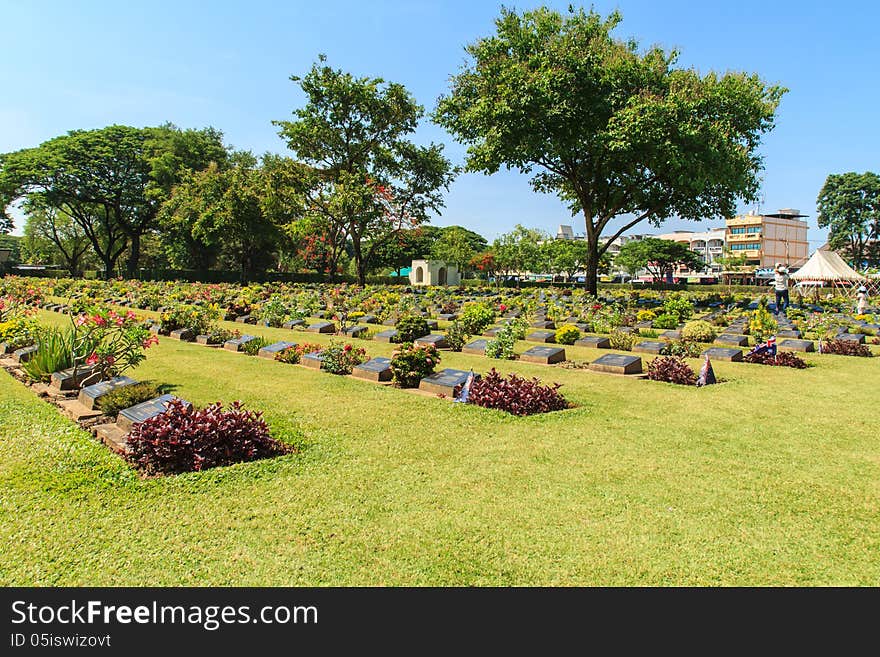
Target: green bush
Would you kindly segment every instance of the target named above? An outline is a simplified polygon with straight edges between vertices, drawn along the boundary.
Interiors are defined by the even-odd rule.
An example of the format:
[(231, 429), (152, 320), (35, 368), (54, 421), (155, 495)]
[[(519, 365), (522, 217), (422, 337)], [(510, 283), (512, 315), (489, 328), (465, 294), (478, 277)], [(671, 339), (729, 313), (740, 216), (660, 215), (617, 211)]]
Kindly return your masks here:
[[(686, 296), (679, 294), (671, 294), (666, 299), (663, 305), (663, 314), (673, 315), (676, 319), (676, 324), (683, 322), (689, 319), (693, 316), (694, 310), (693, 306)], [(653, 324), (656, 326), (656, 322)]]
[(411, 388), (418, 387), (421, 379), (433, 373), (441, 358), (436, 348), (431, 345), (417, 345), (407, 342), (402, 345), (392, 353), (391, 366), (393, 382), (398, 386), (404, 388)]
[(263, 337), (256, 337), (256, 338), (245, 343), (242, 347), (242, 351), (249, 356), (256, 356), (260, 349), (271, 344), (271, 341)]
[(609, 336), (610, 347), (614, 349), (627, 351), (631, 350), (635, 343), (636, 339), (635, 335), (621, 331), (614, 330)]
[(494, 322), (496, 316), (495, 309), (489, 304), (484, 302), (466, 304), (459, 318), (464, 330), (470, 335), (478, 335)]
[(575, 341), (580, 338), (580, 330), (574, 325), (569, 324), (563, 326), (557, 330), (555, 338), (557, 343), (565, 345), (573, 345)]
[(686, 323), (682, 330), (682, 340), (691, 342), (710, 343), (717, 337), (717, 333), (714, 327), (709, 322), (701, 320), (694, 320)]
[(676, 328), (679, 323), (679, 317), (673, 314), (664, 313), (658, 316), (653, 320), (652, 325), (654, 328), (667, 330)]
[(160, 386), (150, 381), (144, 381), (116, 389), (98, 398), (98, 407), (104, 415), (114, 416), (120, 411), (160, 396), (164, 393)]
[(369, 360), (364, 348), (360, 347), (355, 347), (349, 343), (342, 344), (337, 342), (331, 342), (330, 346), (322, 350), (322, 369), (330, 373), (342, 375), (350, 375), (354, 367)]
[(455, 320), (446, 331), (446, 341), (452, 351), (460, 352), (470, 336), (460, 321)]
[(430, 333), (426, 318), (415, 316), (406, 316), (399, 319), (395, 326), (397, 331), (396, 342), (403, 343), (411, 342)]
[[(521, 326), (514, 320), (501, 328), (493, 340), (489, 341), (486, 346), (485, 355), (490, 358), (512, 360), (515, 356), (514, 348)], [(522, 329), (523, 334), (526, 329)]]

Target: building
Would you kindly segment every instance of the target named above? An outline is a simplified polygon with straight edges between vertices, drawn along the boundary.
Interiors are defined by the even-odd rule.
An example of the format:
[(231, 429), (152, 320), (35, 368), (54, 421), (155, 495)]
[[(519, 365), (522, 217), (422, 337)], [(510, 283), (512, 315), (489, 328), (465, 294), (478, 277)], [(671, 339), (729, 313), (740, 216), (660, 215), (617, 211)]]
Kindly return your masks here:
[(440, 286), (451, 285), (456, 286), (461, 284), (461, 277), (460, 273), (455, 265), (448, 265), (445, 261), (427, 260), (413, 260), (409, 277), (410, 283), (414, 286)]
[(797, 209), (781, 209), (775, 214), (762, 214), (750, 213), (727, 219), (725, 240), (728, 248), (734, 255), (746, 255), (746, 264), (759, 270), (770, 270), (778, 263), (783, 263), (792, 268), (798, 268), (807, 261), (809, 254), (807, 235), (808, 224), (801, 219), (807, 215), (801, 215)]
[(722, 269), (721, 263), (717, 262), (723, 255), (726, 237), (726, 228), (719, 227), (700, 232), (681, 230), (654, 236), (659, 239), (669, 240), (685, 244), (694, 252), (701, 257), (706, 266), (699, 271), (692, 271), (685, 267), (679, 267), (674, 274), (677, 277), (697, 277), (701, 275), (716, 276)]

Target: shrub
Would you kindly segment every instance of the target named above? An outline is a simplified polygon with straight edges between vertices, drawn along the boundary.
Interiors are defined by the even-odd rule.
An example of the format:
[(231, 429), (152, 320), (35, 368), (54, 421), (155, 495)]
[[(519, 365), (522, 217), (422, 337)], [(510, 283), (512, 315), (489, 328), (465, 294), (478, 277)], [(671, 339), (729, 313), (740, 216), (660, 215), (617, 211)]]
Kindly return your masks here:
[(114, 416), (120, 411), (157, 397), (163, 394), (160, 386), (150, 381), (145, 381), (118, 388), (98, 398), (98, 407), (104, 415)]
[(557, 343), (565, 345), (571, 345), (580, 338), (580, 330), (575, 326), (571, 324), (567, 324), (557, 330), (555, 338)]
[(31, 318), (20, 315), (15, 315), (7, 313), (5, 321), (0, 321), (0, 343), (5, 343), (10, 349), (17, 349), (34, 344), (39, 331), (39, 327), (36, 321)]
[(644, 338), (652, 339), (658, 337), (660, 333), (658, 330), (650, 329), (639, 329), (639, 335)]
[(408, 341), (392, 353), (391, 365), (392, 379), (395, 384), (402, 388), (413, 388), (418, 386), (422, 378), (431, 375), (441, 360), (437, 349), (431, 345), (415, 345)]
[(225, 411), (219, 402), (202, 409), (196, 409), (180, 400), (172, 400), (165, 412), (135, 425), (128, 437), (128, 460), (147, 474), (173, 474), (191, 471), (199, 471), (214, 467), (275, 456), (289, 451), (281, 443), (272, 438), (261, 413), (245, 410), (239, 402), (234, 402)]
[(466, 332), (471, 335), (477, 335), (481, 333), (494, 322), (496, 315), (495, 311), (491, 304), (484, 302), (466, 304), (459, 318)]
[(749, 327), (750, 333), (755, 339), (756, 343), (762, 342), (768, 337), (776, 333), (778, 329), (778, 323), (767, 309), (767, 301), (765, 297), (761, 297), (759, 301), (759, 307), (753, 311), (749, 321)]
[(679, 324), (679, 320), (677, 316), (672, 314), (665, 313), (660, 315), (659, 315), (653, 320), (652, 325), (655, 328), (667, 330), (676, 328)]
[(709, 322), (702, 320), (694, 320), (686, 323), (682, 330), (682, 340), (687, 342), (710, 343), (714, 341), (717, 336), (716, 330)]
[(402, 343), (407, 343), (429, 334), (429, 330), (426, 318), (415, 316), (406, 316), (399, 319), (396, 323), (395, 327), (397, 331), (396, 341)]
[(517, 340), (524, 336), (527, 324), (524, 320), (515, 319), (503, 326), (496, 335), (494, 339), (489, 341), (486, 346), (485, 355), (490, 358), (511, 360), (515, 357), (514, 347)]
[(768, 353), (749, 353), (744, 356), (744, 361), (749, 363), (773, 366), (781, 366), (799, 369), (804, 369), (808, 367), (808, 364), (794, 353), (778, 351), (775, 355)]
[(519, 416), (524, 416), (565, 409), (570, 405), (559, 392), (560, 384), (544, 385), (537, 379), (525, 379), (511, 372), (505, 379), (493, 368), (486, 376), (472, 382), (467, 402), (486, 408), (501, 410)]
[(692, 303), (684, 296), (680, 294), (671, 294), (666, 299), (663, 305), (663, 314), (671, 315), (676, 318), (676, 324), (686, 321), (692, 317), (694, 310)]
[(193, 305), (177, 304), (169, 310), (161, 313), (160, 318), (162, 329), (169, 332), (179, 329), (187, 328), (193, 330), (195, 334), (208, 334), (216, 328), (216, 323), (220, 316), (219, 308), (214, 305), (203, 305), (199, 306)]
[(311, 343), (302, 343), (295, 346), (287, 348), (275, 354), (275, 360), (289, 364), (296, 364), (300, 363), (301, 359), (304, 354), (318, 352), (325, 348), (323, 345)]
[(697, 357), (701, 355), (702, 348), (696, 343), (680, 341), (666, 340), (666, 344), (660, 352), (664, 355), (683, 357)]
[(261, 306), (257, 314), (259, 319), (268, 326), (275, 327), (280, 327), (286, 320), (289, 314), (287, 307), (278, 295), (274, 295)]
[(638, 322), (642, 322), (653, 321), (656, 317), (656, 313), (649, 309), (642, 309), (637, 312), (636, 317)]
[(672, 383), (682, 385), (695, 385), (697, 380), (697, 376), (691, 367), (681, 358), (677, 356), (662, 356), (652, 360), (648, 366), (647, 373), (647, 378), (651, 380)]
[(343, 344), (331, 341), (331, 345), (322, 351), (323, 358), (322, 363), (322, 369), (333, 374), (346, 375), (351, 373), (354, 367), (368, 360), (365, 349), (361, 347), (355, 347), (349, 343)]
[(465, 329), (464, 325), (460, 321), (456, 320), (449, 327), (446, 332), (446, 341), (452, 351), (460, 352), (462, 348), (467, 342), (470, 335)]
[(636, 340), (636, 336), (626, 332), (616, 330), (609, 333), (609, 341), (612, 349), (629, 351), (631, 350)]
[(242, 352), (249, 356), (257, 356), (260, 349), (271, 344), (270, 340), (260, 336), (258, 336), (242, 345)]
[(864, 344), (860, 344), (851, 340), (832, 339), (821, 343), (821, 353), (863, 357), (872, 357), (873, 354), (868, 346)]

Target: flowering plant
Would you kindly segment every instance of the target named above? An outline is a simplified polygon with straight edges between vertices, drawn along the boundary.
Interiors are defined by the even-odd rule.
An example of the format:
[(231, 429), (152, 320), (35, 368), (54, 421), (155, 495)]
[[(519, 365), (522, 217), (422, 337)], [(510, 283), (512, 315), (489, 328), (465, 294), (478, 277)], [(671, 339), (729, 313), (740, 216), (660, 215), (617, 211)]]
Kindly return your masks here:
[(351, 374), (354, 367), (368, 360), (365, 349), (361, 347), (355, 347), (348, 343), (342, 344), (331, 340), (331, 345), (322, 351), (322, 369), (334, 374)]
[(84, 365), (94, 368), (95, 374), (90, 379), (101, 380), (115, 376), (140, 364), (146, 357), (145, 350), (159, 342), (157, 336), (151, 334), (139, 321), (135, 314), (130, 311), (123, 315), (107, 309), (96, 309), (73, 318), (74, 332), (72, 342), (74, 369)]
[(395, 384), (403, 388), (413, 388), (418, 386), (421, 379), (433, 373), (440, 360), (440, 356), (436, 348), (432, 345), (419, 345), (408, 342), (401, 345), (399, 349), (392, 352), (391, 366), (392, 378)]

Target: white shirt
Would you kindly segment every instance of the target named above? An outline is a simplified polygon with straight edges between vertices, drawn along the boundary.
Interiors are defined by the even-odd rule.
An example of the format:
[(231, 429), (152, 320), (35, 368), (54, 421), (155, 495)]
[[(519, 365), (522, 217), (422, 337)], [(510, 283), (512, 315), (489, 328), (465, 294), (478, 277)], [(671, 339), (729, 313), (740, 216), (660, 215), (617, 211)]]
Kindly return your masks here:
[(775, 290), (779, 291), (783, 291), (788, 289), (788, 285), (789, 277), (787, 270), (783, 268), (783, 269), (776, 271), (774, 278), (774, 286)]

